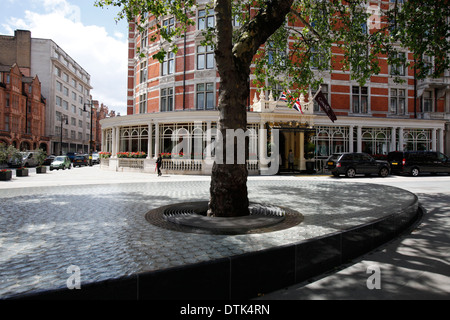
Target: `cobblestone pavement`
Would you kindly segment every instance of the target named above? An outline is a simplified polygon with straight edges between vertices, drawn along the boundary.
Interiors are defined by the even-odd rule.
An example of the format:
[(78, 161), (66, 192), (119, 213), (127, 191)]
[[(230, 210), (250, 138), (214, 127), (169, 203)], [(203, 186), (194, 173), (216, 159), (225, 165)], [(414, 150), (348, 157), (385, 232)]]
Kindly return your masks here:
[[(237, 235), (229, 236), (185, 233), (162, 229), (149, 224), (145, 219), (145, 214), (151, 209), (177, 202), (208, 200), (209, 194), (209, 177), (165, 176), (158, 178), (149, 174), (106, 172), (96, 166), (37, 175), (30, 173), (30, 177), (16, 178), (9, 182), (0, 182), (0, 298), (42, 290), (64, 288), (69, 275), (66, 270), (72, 265), (80, 267), (82, 284), (119, 277), (145, 271), (155, 270), (225, 257), (299, 241), (353, 226), (379, 218), (414, 198), (413, 194), (393, 187), (371, 184), (349, 183), (343, 180), (266, 177), (252, 177), (248, 183), (250, 201), (289, 207), (302, 213), (306, 219), (299, 225), (286, 230), (262, 234)], [(390, 194), (390, 200), (386, 200), (386, 194)]]

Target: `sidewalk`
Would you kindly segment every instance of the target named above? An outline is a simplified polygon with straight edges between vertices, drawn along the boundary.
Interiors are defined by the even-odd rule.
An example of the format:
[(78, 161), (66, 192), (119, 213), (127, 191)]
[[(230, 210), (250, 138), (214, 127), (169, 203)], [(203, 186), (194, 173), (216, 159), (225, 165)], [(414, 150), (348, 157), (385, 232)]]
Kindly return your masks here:
[[(334, 272), (329, 273), (308, 283), (303, 283), (265, 295), (259, 299), (264, 300), (355, 300), (427, 300), (450, 299), (450, 227), (450, 177), (438, 177), (441, 187), (435, 187), (440, 190), (430, 190), (427, 185), (420, 187), (420, 180), (416, 180), (418, 185), (410, 188), (416, 191), (422, 206), (426, 211), (421, 221), (412, 231), (384, 245), (373, 252), (362, 257), (352, 264), (346, 265)], [(375, 284), (375, 275), (379, 273), (379, 288), (369, 289), (367, 283)]]

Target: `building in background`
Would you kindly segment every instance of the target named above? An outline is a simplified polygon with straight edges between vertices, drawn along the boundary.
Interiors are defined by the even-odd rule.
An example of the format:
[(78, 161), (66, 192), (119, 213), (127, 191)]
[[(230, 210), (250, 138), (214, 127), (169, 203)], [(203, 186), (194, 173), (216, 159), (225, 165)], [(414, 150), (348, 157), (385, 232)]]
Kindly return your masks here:
[(21, 151), (41, 149), (48, 152), (49, 146), (49, 138), (45, 136), (45, 116), (46, 100), (41, 94), (41, 83), (38, 76), (30, 77), (23, 74), (17, 64), (10, 66), (0, 64), (0, 143), (13, 146)]
[[(259, 159), (267, 150), (260, 133), (264, 129), (271, 130), (275, 128), (280, 130), (279, 146), (284, 166), (290, 148), (295, 154), (295, 167), (299, 170), (305, 170), (307, 162), (314, 161), (315, 169), (320, 170), (330, 154), (337, 152), (366, 152), (373, 155), (382, 156), (393, 150), (435, 150), (450, 154), (450, 73), (448, 69), (439, 79), (429, 79), (415, 83), (414, 69), (409, 68), (394, 68), (381, 58), (380, 63), (381, 73), (373, 77), (362, 87), (345, 72), (338, 70), (325, 74), (321, 89), (338, 118), (333, 123), (316, 103), (299, 112), (287, 107), (285, 102), (278, 100), (282, 87), (262, 92), (251, 83), (255, 77), (251, 75), (249, 84), (251, 93), (248, 105), (248, 129), (251, 129), (250, 152), (257, 155), (257, 164), (248, 164), (255, 173), (260, 169)], [(176, 22), (173, 17), (143, 16), (145, 28), (140, 32), (132, 21), (129, 30), (129, 51), (127, 117), (102, 120), (103, 140), (103, 149), (113, 153), (108, 166), (115, 170), (128, 165), (125, 161), (116, 158), (118, 152), (147, 152), (147, 160), (137, 166), (145, 170), (152, 171), (154, 158), (161, 152), (166, 153), (173, 151), (177, 141), (172, 139), (172, 134), (183, 129), (194, 141), (196, 136), (202, 138), (202, 158), (193, 160), (187, 165), (179, 166), (180, 170), (208, 173), (210, 168), (204, 165), (212, 155), (210, 146), (214, 139), (213, 130), (217, 127), (218, 113), (217, 109), (219, 81), (212, 48), (202, 45), (202, 28), (215, 23), (214, 11), (206, 7), (207, 1), (199, 1), (195, 17), (196, 25), (189, 27), (184, 38), (175, 40), (179, 48), (177, 54), (169, 53), (162, 64), (151, 57), (169, 44), (163, 41), (149, 42), (153, 31), (152, 26), (157, 22), (169, 29)], [(392, 74), (403, 78), (404, 83), (393, 82)], [(405, 48), (402, 53), (412, 61), (412, 53)], [(337, 59), (344, 54), (337, 49), (333, 53)], [(311, 88), (313, 95), (318, 88)]]
[(45, 129), (45, 123), (46, 101), (42, 93), (42, 84), (38, 75), (31, 70), (31, 40), (30, 33), (26, 31), (17, 31), (15, 36), (0, 36), (0, 143), (13, 146), (21, 150), (33, 150), (40, 148), (46, 151), (50, 149), (49, 139)]
[(51, 152), (54, 154), (65, 154), (69, 152), (87, 153), (89, 150), (89, 141), (91, 141), (91, 97), (90, 92), (93, 88), (90, 84), (90, 75), (72, 58), (52, 40), (46, 39), (31, 38), (31, 66), (32, 72), (38, 74), (43, 86), (43, 95), (47, 98), (46, 121), (46, 134), (51, 138)]

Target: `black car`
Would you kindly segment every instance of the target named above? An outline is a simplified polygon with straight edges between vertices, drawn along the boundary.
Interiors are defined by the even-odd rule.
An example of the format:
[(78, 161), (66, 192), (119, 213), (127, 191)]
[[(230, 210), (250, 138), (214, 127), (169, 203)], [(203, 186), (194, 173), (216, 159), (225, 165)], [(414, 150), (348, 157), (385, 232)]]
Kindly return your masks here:
[(358, 174), (364, 174), (368, 176), (372, 174), (377, 174), (382, 177), (387, 177), (390, 173), (390, 164), (386, 161), (380, 160), (376, 160), (368, 154), (364, 153), (337, 153), (330, 156), (327, 161), (326, 165), (326, 169), (330, 170), (333, 175), (337, 177), (343, 174), (347, 177), (351, 178)]
[(388, 160), (391, 164), (392, 172), (398, 174), (409, 174), (413, 176), (417, 176), (421, 173), (430, 173), (434, 174), (439, 173), (450, 173), (450, 158), (440, 152), (428, 151), (407, 151), (401, 152), (397, 151), (388, 153)]
[(71, 162), (73, 162), (74, 159), (77, 154), (78, 153), (73, 152), (69, 152), (65, 155), (68, 156)]
[(80, 166), (87, 166), (89, 164), (88, 161), (88, 156), (86, 155), (76, 155), (72, 163), (73, 163), (73, 167)]

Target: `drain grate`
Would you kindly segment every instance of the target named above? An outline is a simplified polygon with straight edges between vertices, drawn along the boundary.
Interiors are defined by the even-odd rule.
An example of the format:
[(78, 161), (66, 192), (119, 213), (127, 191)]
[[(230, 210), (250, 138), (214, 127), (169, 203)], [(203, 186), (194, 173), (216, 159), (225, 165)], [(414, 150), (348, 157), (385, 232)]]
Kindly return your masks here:
[(271, 232), (286, 229), (297, 225), (303, 221), (303, 215), (296, 211), (288, 208), (257, 203), (251, 203), (249, 207), (250, 215), (242, 217), (207, 217), (208, 201), (196, 202), (180, 203), (158, 208), (150, 211), (146, 215), (146, 220), (153, 225), (163, 228), (176, 231), (183, 232), (207, 234), (242, 234)]

